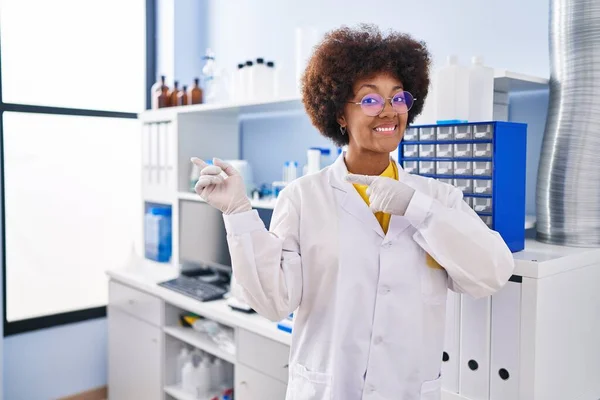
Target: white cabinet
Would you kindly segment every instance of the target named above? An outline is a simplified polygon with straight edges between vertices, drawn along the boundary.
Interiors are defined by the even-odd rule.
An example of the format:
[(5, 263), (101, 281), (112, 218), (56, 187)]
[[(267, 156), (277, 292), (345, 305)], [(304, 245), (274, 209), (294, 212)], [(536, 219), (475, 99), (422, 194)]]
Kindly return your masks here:
[(280, 381), (263, 374), (241, 364), (237, 364), (235, 370), (235, 393), (236, 399), (245, 400), (284, 400), (287, 386)]
[(143, 321), (113, 306), (108, 306), (108, 327), (109, 331), (108, 356), (108, 388), (110, 400), (130, 400), (134, 399), (155, 400), (162, 400), (163, 396), (161, 370), (162, 362), (161, 354), (162, 344), (162, 334), (160, 328)]

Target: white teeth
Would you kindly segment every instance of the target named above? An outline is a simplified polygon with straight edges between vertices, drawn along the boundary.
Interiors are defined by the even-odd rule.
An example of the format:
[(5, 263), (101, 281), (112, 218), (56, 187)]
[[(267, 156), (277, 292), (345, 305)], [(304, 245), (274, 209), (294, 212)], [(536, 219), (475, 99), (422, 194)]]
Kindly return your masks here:
[(390, 132), (395, 130), (396, 129), (395, 125), (394, 127), (384, 128), (375, 128), (376, 131), (381, 132)]

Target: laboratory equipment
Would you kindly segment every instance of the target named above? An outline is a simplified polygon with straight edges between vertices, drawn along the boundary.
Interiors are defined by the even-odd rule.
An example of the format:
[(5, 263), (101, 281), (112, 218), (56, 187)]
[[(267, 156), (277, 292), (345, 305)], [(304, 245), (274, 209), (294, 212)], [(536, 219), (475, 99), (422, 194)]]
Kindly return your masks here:
[(598, 159), (600, 114), (600, 98), (597, 91), (600, 86), (600, 9), (596, 0), (552, 0), (550, 4), (549, 30), (551, 75), (550, 82), (550, 100), (537, 181), (537, 218), (536, 227), (538, 240), (549, 243), (572, 246), (591, 247), (600, 247), (600, 176), (597, 172)]
[(404, 169), (418, 174), (443, 180), (450, 183), (461, 190), (466, 201), (490, 228), (499, 232), (511, 251), (515, 252), (524, 249), (526, 153), (526, 133), (527, 128), (525, 124), (502, 122), (489, 122), (487, 123), (475, 123), (411, 126), (411, 140), (403, 140), (399, 147), (398, 159)]
[(469, 115), (469, 68), (459, 65), (457, 56), (452, 55), (447, 58), (447, 65), (441, 68), (437, 71), (436, 78), (437, 86), (436, 90), (437, 96), (437, 112), (436, 110), (438, 124), (454, 124), (468, 121)]
[(169, 94), (168, 96), (169, 89), (166, 83), (166, 76), (162, 75), (159, 80), (152, 86), (151, 91), (151, 97), (152, 109), (164, 108), (169, 106)]
[(192, 354), (188, 346), (183, 344), (177, 357), (176, 366), (176, 382), (182, 382), (183, 369), (187, 363), (191, 360)]
[(256, 64), (254, 67), (254, 72), (253, 77), (254, 81), (252, 85), (254, 89), (254, 93), (253, 96), (255, 100), (267, 100), (272, 97), (271, 93), (271, 84), (269, 80), (269, 71), (264, 61), (264, 58), (256, 58)]
[(199, 78), (194, 78), (194, 82), (193, 86), (189, 89), (188, 96), (188, 100), (189, 104), (201, 104), (203, 101), (203, 92), (199, 85)]
[(245, 95), (244, 100), (246, 101), (250, 101), (254, 100), (254, 93), (255, 95), (254, 88), (254, 64), (251, 60), (247, 60), (244, 67), (242, 70), (242, 83), (245, 87), (244, 91)]
[(287, 182), (283, 181), (274, 181), (272, 184), (272, 193), (273, 197), (277, 198), (282, 190), (287, 186)]
[(468, 121), (473, 122), (493, 121), (494, 103), (494, 69), (483, 65), (483, 58), (479, 56), (472, 57), (472, 64), (469, 70), (469, 114)]
[(297, 178), (298, 163), (295, 161), (287, 161), (284, 163), (283, 172), (283, 181), (287, 183), (291, 182), (292, 181)]
[(172, 229), (171, 216), (172, 214), (170, 206), (153, 206), (148, 208), (144, 219), (145, 225), (144, 229), (145, 233), (145, 254), (146, 258), (160, 262), (169, 262), (172, 252)]
[(184, 106), (188, 104), (188, 102), (187, 85), (183, 85), (182, 90), (178, 92), (176, 105), (179, 106)]
[(170, 106), (177, 106), (178, 102), (179, 88), (179, 82), (175, 79), (173, 88), (169, 93), (169, 102)]
[(269, 83), (270, 87), (270, 95), (273, 100), (279, 97), (279, 70), (275, 68), (275, 63), (272, 61), (267, 62)]

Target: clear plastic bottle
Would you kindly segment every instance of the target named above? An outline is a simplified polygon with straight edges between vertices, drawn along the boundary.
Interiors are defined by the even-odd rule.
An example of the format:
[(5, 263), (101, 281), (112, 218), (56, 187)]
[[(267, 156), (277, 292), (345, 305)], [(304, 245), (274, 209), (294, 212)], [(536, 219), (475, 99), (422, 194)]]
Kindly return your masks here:
[(244, 75), (245, 71), (244, 70), (245, 64), (237, 64), (237, 68), (234, 74), (233, 85), (233, 94), (232, 98), (233, 102), (237, 103), (241, 103), (245, 101), (246, 94), (245, 91), (246, 87), (244, 79)]
[(267, 65), (268, 77), (268, 83), (269, 87), (268, 91), (271, 99), (277, 99), (279, 96), (278, 72), (275, 67), (275, 63), (273, 61), (269, 61), (266, 65)]
[(271, 87), (272, 85), (269, 79), (269, 70), (267, 66), (264, 61), (264, 58), (257, 58), (255, 67), (254, 76), (254, 96), (256, 100), (267, 100), (271, 98)]
[(437, 100), (437, 123), (452, 123), (467, 122), (469, 117), (469, 69), (458, 64), (458, 58), (453, 55), (448, 57), (447, 61), (447, 65), (441, 68), (437, 72)]
[(493, 118), (494, 96), (494, 72), (493, 68), (484, 66), (483, 58), (479, 56), (472, 57), (472, 64), (470, 68), (469, 89), (469, 122), (476, 122), (491, 121)]

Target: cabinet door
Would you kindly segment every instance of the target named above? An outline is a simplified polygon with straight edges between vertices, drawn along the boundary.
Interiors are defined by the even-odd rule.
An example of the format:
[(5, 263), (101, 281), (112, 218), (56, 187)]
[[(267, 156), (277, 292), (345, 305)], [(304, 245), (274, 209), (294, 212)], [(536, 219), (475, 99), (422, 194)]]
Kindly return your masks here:
[(235, 394), (236, 400), (284, 400), (286, 393), (286, 385), (279, 381), (238, 363), (235, 367)]
[(134, 399), (155, 400), (163, 400), (163, 393), (161, 371), (161, 360), (162, 338), (160, 329), (140, 320), (113, 307), (108, 306), (109, 354), (108, 360), (109, 376), (108, 388), (110, 400), (130, 400)]

